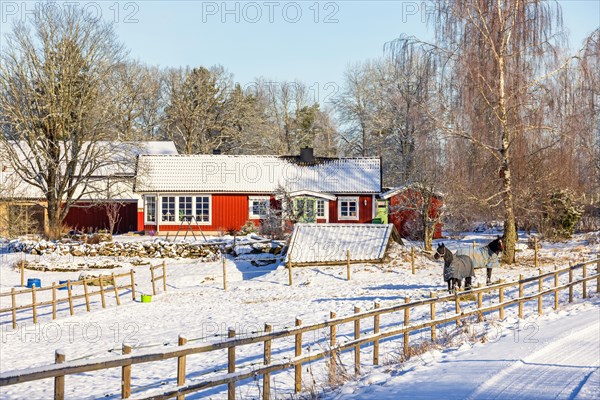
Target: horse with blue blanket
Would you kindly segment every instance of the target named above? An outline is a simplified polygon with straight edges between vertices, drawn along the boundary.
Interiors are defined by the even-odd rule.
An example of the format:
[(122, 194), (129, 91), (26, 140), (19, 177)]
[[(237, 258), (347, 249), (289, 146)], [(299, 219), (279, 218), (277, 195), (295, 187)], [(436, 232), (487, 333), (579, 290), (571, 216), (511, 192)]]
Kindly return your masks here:
[(461, 255), (454, 255), (443, 243), (438, 246), (433, 258), (436, 259), (443, 258), (444, 262), (444, 267), (443, 274), (444, 280), (448, 285), (448, 291), (451, 293), (461, 287), (462, 280), (465, 279), (465, 289), (470, 291), (472, 277), (475, 276), (473, 262), (469, 256)]
[(475, 269), (486, 268), (486, 284), (489, 285), (491, 284), (492, 271), (494, 267), (499, 267), (500, 255), (504, 248), (503, 242), (501, 237), (497, 237), (496, 239), (484, 246), (470, 250), (461, 250), (457, 251), (457, 254), (466, 255), (471, 258)]

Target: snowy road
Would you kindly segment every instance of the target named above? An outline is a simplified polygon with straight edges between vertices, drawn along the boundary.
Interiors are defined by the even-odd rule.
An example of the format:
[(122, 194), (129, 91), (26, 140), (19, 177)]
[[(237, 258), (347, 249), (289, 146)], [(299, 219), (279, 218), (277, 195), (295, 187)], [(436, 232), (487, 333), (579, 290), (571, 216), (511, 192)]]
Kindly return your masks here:
[(423, 359), (408, 365), (405, 370), (395, 370), (384, 367), (376, 369), (356, 382), (349, 383), (329, 398), (334, 399), (429, 399), (433, 398), (462, 399), (600, 399), (600, 308), (596, 305), (578, 312), (572, 311), (559, 318), (557, 314), (530, 322), (521, 322), (520, 329), (505, 325), (499, 333), (499, 339), (493, 343), (479, 344), (472, 347), (466, 345), (455, 351), (435, 352), (424, 355)]

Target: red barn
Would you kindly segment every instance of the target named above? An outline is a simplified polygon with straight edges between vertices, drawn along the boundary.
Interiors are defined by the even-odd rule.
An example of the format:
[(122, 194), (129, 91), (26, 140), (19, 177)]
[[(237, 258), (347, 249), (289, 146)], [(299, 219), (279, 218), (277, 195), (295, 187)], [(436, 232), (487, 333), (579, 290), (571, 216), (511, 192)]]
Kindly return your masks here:
[(142, 196), (144, 208), (138, 213), (138, 230), (159, 232), (179, 230), (182, 226), (189, 230), (187, 221), (192, 220), (191, 228), (210, 233), (239, 230), (248, 220), (257, 224), (265, 218), (270, 207), (277, 207), (276, 194), (283, 190), (298, 204), (313, 210), (314, 220), (301, 222), (334, 223), (371, 223), (374, 217), (376, 196), (381, 192), (381, 171), (379, 158), (324, 158), (314, 157), (311, 149), (302, 149), (301, 156), (231, 155), (143, 155), (139, 157), (135, 191)]
[[(439, 194), (420, 188), (419, 185), (411, 185), (391, 189), (381, 194), (380, 199), (388, 200), (389, 222), (395, 226), (401, 236), (410, 239), (418, 239), (422, 240), (423, 225), (421, 221), (421, 216), (424, 211), (428, 209), (429, 217), (434, 220), (439, 220), (443, 204), (443, 197)], [(435, 224), (433, 239), (438, 239), (442, 237), (442, 225), (440, 221)], [(427, 193), (432, 193), (428, 197)]]

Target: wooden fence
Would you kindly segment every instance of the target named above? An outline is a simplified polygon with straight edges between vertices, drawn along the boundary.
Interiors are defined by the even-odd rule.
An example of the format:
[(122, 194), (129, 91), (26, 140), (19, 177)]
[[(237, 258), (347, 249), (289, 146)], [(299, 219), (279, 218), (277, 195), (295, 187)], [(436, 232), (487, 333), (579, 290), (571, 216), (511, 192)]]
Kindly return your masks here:
[[(121, 368), (121, 388), (122, 398), (128, 398), (131, 393), (131, 382), (132, 366), (169, 359), (177, 359), (177, 387), (146, 398), (153, 399), (182, 398), (186, 394), (227, 384), (229, 400), (235, 398), (236, 382), (247, 379), (257, 379), (262, 376), (262, 399), (270, 399), (270, 381), (272, 372), (294, 369), (294, 392), (302, 391), (302, 380), (303, 364), (322, 359), (330, 359), (329, 372), (333, 380), (338, 372), (335, 366), (340, 353), (349, 350), (354, 352), (354, 373), (359, 374), (361, 363), (361, 345), (373, 345), (372, 364), (379, 365), (379, 343), (384, 338), (402, 337), (404, 354), (410, 355), (410, 333), (429, 329), (431, 339), (435, 340), (438, 327), (454, 322), (459, 324), (468, 317), (484, 318), (485, 314), (496, 312), (503, 318), (506, 307), (517, 305), (519, 318), (523, 316), (524, 303), (536, 300), (538, 315), (543, 313), (542, 300), (544, 296), (554, 296), (553, 308), (558, 309), (559, 291), (569, 290), (568, 302), (573, 302), (573, 289), (575, 285), (582, 285), (583, 297), (587, 297), (587, 283), (596, 280), (596, 291), (600, 291), (600, 258), (544, 273), (540, 270), (538, 275), (476, 289), (461, 294), (469, 294), (477, 299), (471, 308), (461, 308), (463, 301), (459, 295), (447, 295), (412, 301), (407, 297), (403, 303), (383, 308), (377, 302), (372, 310), (364, 311), (356, 307), (353, 314), (341, 317), (332, 312), (328, 320), (303, 327), (301, 320), (297, 319), (294, 327), (272, 332), (271, 325), (265, 325), (264, 332), (240, 338), (233, 329), (228, 330), (227, 339), (221, 342), (205, 344), (190, 344), (181, 336), (177, 347), (161, 351), (145, 350), (132, 354), (131, 347), (124, 345), (122, 355), (103, 359), (66, 361), (64, 353), (57, 351), (55, 363), (22, 371), (11, 371), (0, 374), (0, 387), (50, 378), (54, 378), (55, 399), (63, 399), (65, 391), (65, 376), (81, 373), (112, 368)], [(186, 384), (186, 356), (217, 351), (227, 349), (227, 373), (222, 373)], [(262, 344), (264, 353), (262, 366), (236, 369), (236, 348), (254, 344)], [(329, 330), (327, 348), (307, 354), (303, 353), (303, 334), (320, 330)], [(272, 362), (271, 353), (273, 341), (293, 338), (293, 356), (282, 361)], [(381, 315), (403, 313), (402, 323), (388, 326), (382, 331), (380, 323)], [(338, 329), (342, 324), (353, 324), (353, 338), (343, 343), (337, 339)], [(436, 304), (453, 304), (454, 312), (441, 318), (436, 315)], [(430, 319), (410, 322), (411, 310), (423, 308)], [(361, 321), (373, 321), (373, 332), (361, 336)], [(498, 303), (483, 307), (483, 294), (497, 295)], [(559, 284), (560, 275), (568, 275), (568, 283)], [(587, 266), (596, 265), (595, 274), (589, 274)], [(535, 290), (525, 296), (524, 291), (526, 285)], [(574, 273), (581, 270), (581, 277), (575, 280)], [(512, 293), (518, 293), (517, 297), (506, 299)], [(507, 293), (508, 288), (514, 288), (513, 292)]]
[[(166, 261), (163, 261), (162, 264), (150, 267), (152, 288), (153, 295), (157, 295), (158, 291), (157, 290), (156, 283), (162, 280), (162, 286), (165, 293), (167, 290), (167, 282), (166, 278), (167, 274), (166, 269)], [(162, 275), (156, 275), (155, 269), (161, 269)]]
[[(34, 284), (31, 289), (23, 289), (17, 290), (14, 288), (9, 292), (0, 293), (0, 297), (11, 296), (11, 306), (9, 307), (0, 309), (0, 315), (8, 313), (12, 314), (12, 326), (15, 330), (17, 326), (17, 311), (24, 310), (31, 310), (31, 317), (34, 323), (38, 322), (39, 307), (51, 305), (52, 311), (52, 319), (57, 319), (57, 307), (63, 303), (68, 303), (70, 315), (74, 315), (74, 309), (77, 305), (76, 300), (84, 299), (87, 313), (91, 311), (91, 303), (90, 299), (96, 296), (100, 297), (102, 308), (106, 308), (106, 299), (107, 291), (113, 291), (116, 304), (120, 306), (120, 291), (130, 289), (132, 298), (135, 301), (135, 282), (134, 273), (133, 269), (126, 273), (84, 277), (80, 280), (74, 281), (67, 280), (66, 282), (58, 284), (54, 281), (51, 286), (37, 288)], [(38, 294), (51, 290), (51, 300), (41, 301), (38, 300)], [(83, 286), (83, 293), (79, 294), (74, 294), (74, 287)], [(26, 296), (30, 302), (25, 304), (19, 304), (19, 300)], [(125, 284), (119, 284), (118, 281), (123, 279), (128, 278)], [(66, 296), (60, 297), (59, 294), (66, 290)], [(94, 290), (93, 287), (98, 287), (98, 290)]]

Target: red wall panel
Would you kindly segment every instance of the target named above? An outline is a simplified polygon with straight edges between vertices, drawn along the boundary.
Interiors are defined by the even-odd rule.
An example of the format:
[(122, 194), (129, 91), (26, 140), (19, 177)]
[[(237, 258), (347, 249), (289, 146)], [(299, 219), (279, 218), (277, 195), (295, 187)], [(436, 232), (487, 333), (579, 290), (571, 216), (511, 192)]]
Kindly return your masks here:
[[(389, 214), (389, 221), (394, 224), (399, 233), (402, 237), (411, 238), (415, 232), (421, 229), (421, 224), (419, 213), (415, 210), (398, 210)], [(398, 207), (407, 204), (413, 204), (419, 201), (414, 198), (415, 195), (410, 191), (400, 193), (390, 198), (390, 210), (394, 211), (394, 207)], [(443, 201), (437, 198), (433, 198), (432, 201), (433, 206), (430, 210), (430, 217), (435, 218), (439, 212), (439, 208), (443, 205)], [(442, 237), (442, 225), (439, 223), (435, 226), (433, 239), (438, 239)]]
[[(109, 226), (105, 208), (101, 205), (92, 205), (88, 203), (78, 203), (77, 206), (71, 206), (62, 224), (72, 229), (88, 232), (89, 231), (96, 231), (100, 229), (108, 229)], [(115, 228), (115, 233), (124, 233), (138, 230), (138, 225), (137, 202), (133, 203), (126, 203), (121, 206), (119, 210), (120, 220)]]
[(373, 218), (373, 205), (372, 196), (368, 195), (358, 196), (354, 195), (349, 195), (345, 196), (337, 196), (340, 197), (359, 197), (359, 220), (338, 220), (338, 201), (329, 201), (329, 223), (371, 223)]
[[(248, 203), (248, 195), (242, 194), (212, 194), (211, 219), (211, 225), (199, 225), (201, 230), (206, 231), (221, 231), (226, 232), (238, 230), (249, 220)], [(182, 230), (189, 229), (187, 224), (173, 223), (160, 223), (159, 231), (176, 231), (180, 229), (180, 225)], [(146, 231), (156, 231), (156, 225), (145, 225), (144, 226)], [(191, 224), (193, 230), (198, 230), (196, 223)]]

